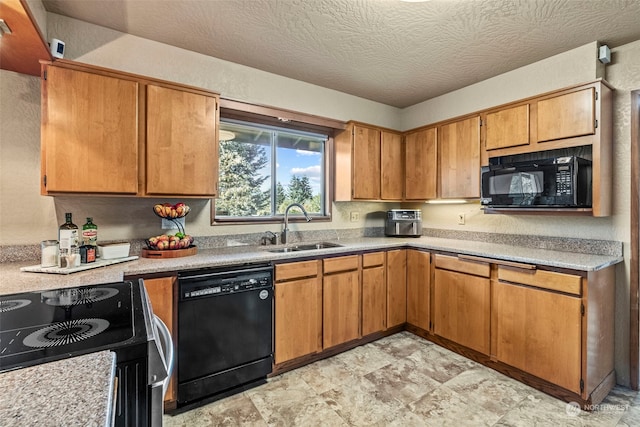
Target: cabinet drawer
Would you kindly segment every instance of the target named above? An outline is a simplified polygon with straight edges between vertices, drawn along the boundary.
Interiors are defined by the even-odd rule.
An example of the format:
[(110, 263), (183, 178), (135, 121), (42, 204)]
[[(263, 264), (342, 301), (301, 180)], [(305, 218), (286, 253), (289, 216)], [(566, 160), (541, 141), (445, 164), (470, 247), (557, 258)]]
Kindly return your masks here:
[(306, 261), (282, 264), (277, 264), (275, 267), (275, 273), (276, 281), (278, 282), (300, 278), (317, 276), (319, 264), (318, 261), (313, 260), (311, 261)]
[(384, 252), (379, 252), (375, 253), (371, 253), (363, 254), (363, 268), (366, 268), (385, 265), (384, 264), (385, 255)]
[(324, 270), (324, 274), (329, 274), (337, 272), (345, 271), (354, 270), (358, 268), (358, 255), (325, 259), (323, 260)]
[(435, 259), (435, 264), (436, 268), (444, 269), (484, 277), (490, 277), (490, 266), (489, 262), (465, 260), (456, 257), (444, 255), (436, 254)]
[(582, 285), (582, 281), (580, 276), (541, 270), (526, 270), (504, 266), (498, 266), (498, 279), (501, 281), (523, 284), (566, 293), (581, 296)]

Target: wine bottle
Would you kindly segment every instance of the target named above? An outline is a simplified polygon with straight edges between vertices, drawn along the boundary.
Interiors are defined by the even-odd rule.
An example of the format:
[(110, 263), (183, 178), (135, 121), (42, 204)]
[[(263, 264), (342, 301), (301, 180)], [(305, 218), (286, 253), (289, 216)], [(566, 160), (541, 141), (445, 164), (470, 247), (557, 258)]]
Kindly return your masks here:
[(98, 227), (92, 221), (92, 217), (87, 217), (87, 222), (83, 225), (82, 230), (82, 239), (84, 245), (97, 246), (97, 237)]
[[(74, 255), (77, 251), (78, 247), (78, 228), (72, 221), (72, 213), (65, 213), (65, 220), (66, 222), (59, 227), (58, 239), (59, 243), (59, 267), (72, 267), (76, 265), (76, 261)], [(77, 263), (79, 266), (79, 258)]]

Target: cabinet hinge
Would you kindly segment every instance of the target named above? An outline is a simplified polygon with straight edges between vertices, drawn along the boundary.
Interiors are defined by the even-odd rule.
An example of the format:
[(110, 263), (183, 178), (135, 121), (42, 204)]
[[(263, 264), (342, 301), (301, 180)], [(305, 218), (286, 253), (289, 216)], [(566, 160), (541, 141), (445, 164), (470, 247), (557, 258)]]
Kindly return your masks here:
[(594, 121), (594, 128), (598, 128), (598, 121), (596, 118)]
[(46, 80), (47, 80), (47, 70), (44, 70), (43, 75), (43, 79)]
[(43, 184), (46, 189), (47, 183), (47, 177), (45, 174), (43, 177)]
[(479, 122), (481, 127), (482, 126), (483, 126), (484, 123), (482, 119), (481, 118)]
[(585, 314), (585, 308), (584, 304), (581, 304), (581, 315), (584, 316)]
[(580, 388), (581, 394), (584, 390), (584, 383), (583, 379), (580, 379)]
[(595, 92), (595, 99), (597, 102), (599, 95), (599, 94), (596, 90)]

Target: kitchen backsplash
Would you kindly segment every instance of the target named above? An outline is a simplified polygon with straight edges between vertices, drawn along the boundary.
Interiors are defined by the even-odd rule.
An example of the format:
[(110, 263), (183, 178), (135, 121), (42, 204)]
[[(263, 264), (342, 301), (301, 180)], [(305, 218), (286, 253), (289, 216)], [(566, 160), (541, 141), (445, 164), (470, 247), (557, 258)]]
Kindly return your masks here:
[[(470, 232), (446, 229), (423, 228), (422, 236), (463, 240), (482, 241), (500, 244), (512, 245), (569, 252), (616, 256), (623, 256), (622, 242), (613, 241), (559, 237), (477, 232)], [(368, 227), (356, 229), (336, 229), (301, 231), (293, 231), (290, 235), (290, 243), (350, 239), (365, 237), (384, 237), (384, 227)], [(211, 249), (231, 246), (254, 245), (259, 245), (263, 233), (251, 233), (247, 234), (237, 234), (195, 237), (195, 244), (200, 249)], [(38, 261), (40, 257), (40, 245), (6, 245), (0, 247), (0, 263)], [(129, 240), (131, 244), (130, 255), (139, 255), (145, 244), (142, 239)]]

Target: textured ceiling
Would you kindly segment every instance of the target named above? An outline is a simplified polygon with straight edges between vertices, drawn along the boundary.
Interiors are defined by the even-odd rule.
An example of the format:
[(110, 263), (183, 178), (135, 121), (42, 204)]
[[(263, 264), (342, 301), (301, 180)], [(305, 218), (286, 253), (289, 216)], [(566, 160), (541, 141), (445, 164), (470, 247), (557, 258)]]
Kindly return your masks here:
[(420, 3), (410, 3), (394, 0), (42, 0), (48, 11), (124, 32), (398, 107), (406, 107), (451, 91), (597, 40), (612, 47), (640, 39), (640, 0), (436, 0)]

